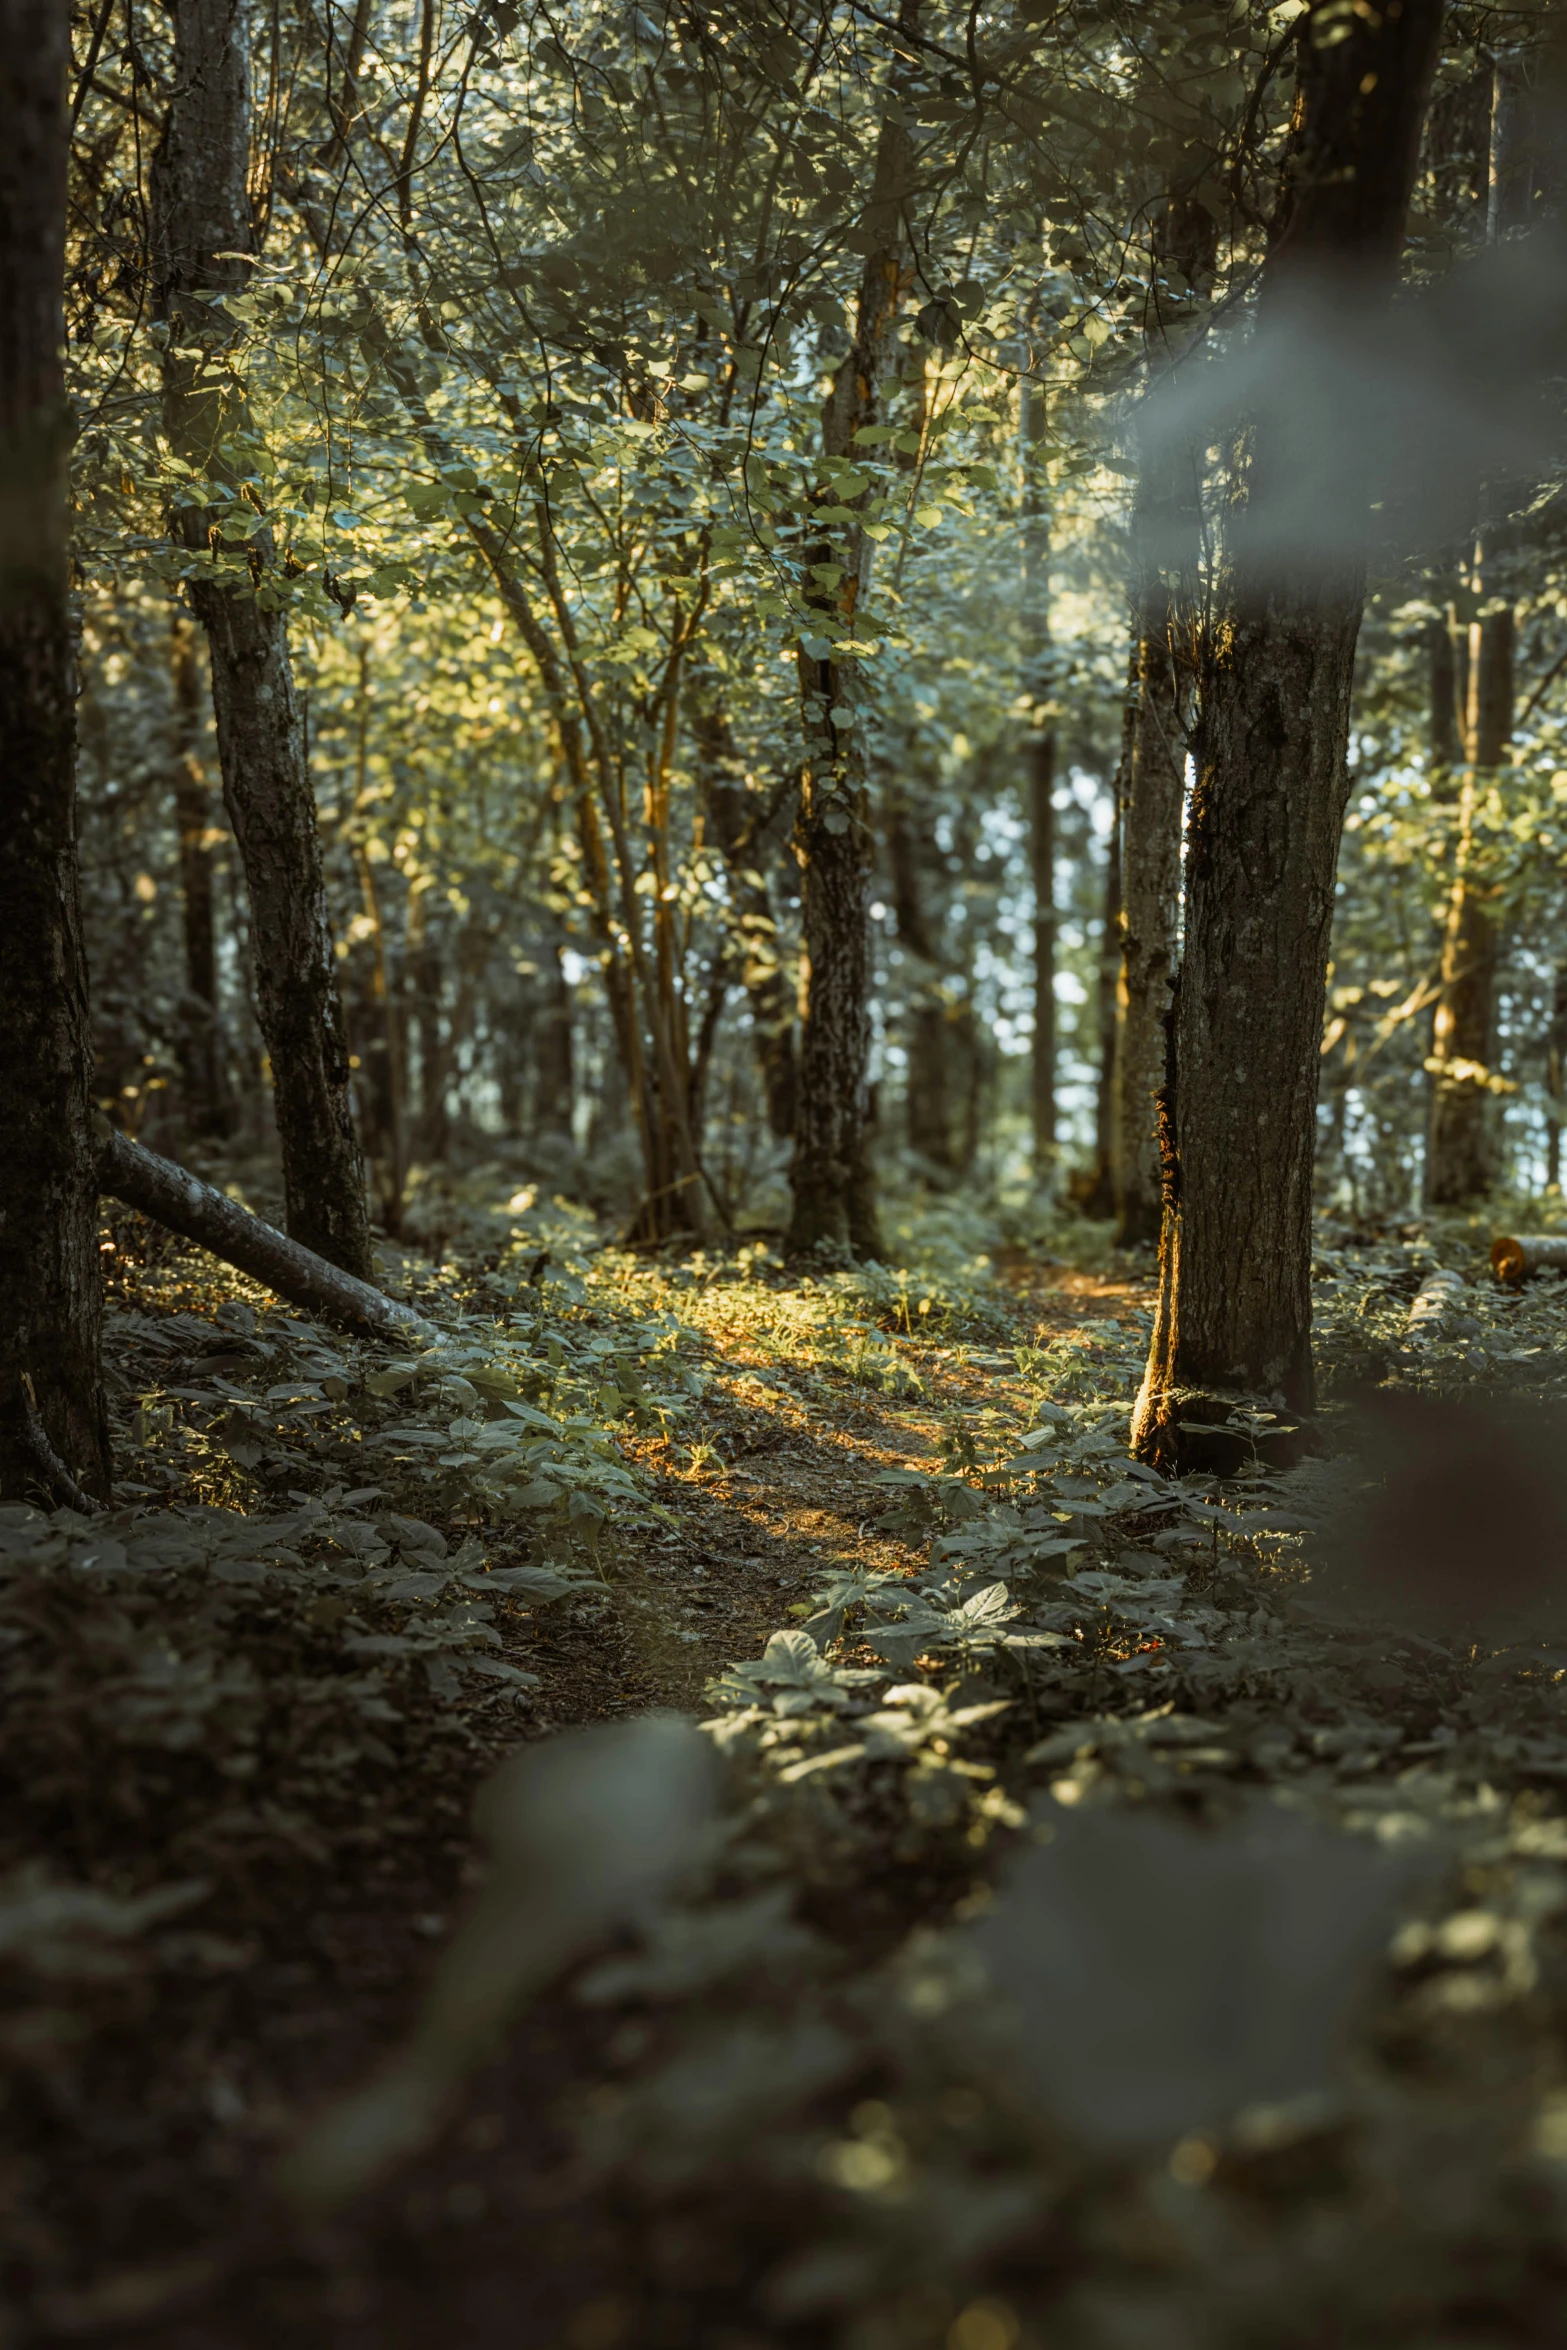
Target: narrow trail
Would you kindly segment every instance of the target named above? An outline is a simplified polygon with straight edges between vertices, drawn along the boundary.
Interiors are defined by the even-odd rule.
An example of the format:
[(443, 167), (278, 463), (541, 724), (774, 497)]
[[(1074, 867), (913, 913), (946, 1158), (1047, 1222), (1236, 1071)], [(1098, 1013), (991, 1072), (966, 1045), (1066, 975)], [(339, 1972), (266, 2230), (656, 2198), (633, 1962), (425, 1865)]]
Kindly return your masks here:
[[(695, 1471), (677, 1463), (678, 1447), (627, 1439), (623, 1448), (646, 1477), (652, 1498), (673, 1522), (662, 1534), (622, 1533), (615, 1539), (612, 1605), (598, 1622), (539, 1620), (523, 1660), (543, 1684), (533, 1720), (538, 1727), (560, 1727), (660, 1705), (696, 1711), (707, 1679), (724, 1665), (747, 1656), (808, 1601), (829, 1563), (907, 1572), (922, 1562), (923, 1551), (884, 1529), (892, 1497), (879, 1474), (941, 1467), (944, 1441), (966, 1426), (976, 1437), (1027, 1418), (1030, 1398), (1011, 1351), (903, 1339), (896, 1346), (921, 1390), (904, 1398), (818, 1379), (802, 1382), (770, 1352), (738, 1344), (721, 1365), (686, 1441), (701, 1441), (708, 1456)], [(1059, 1271), (1022, 1258), (1005, 1269), (1018, 1309), (1013, 1345), (1049, 1340), (1084, 1323), (1148, 1308), (1148, 1288), (1123, 1278)]]
[[(1538, 1639), (1556, 1602), (1525, 1450), (1518, 1491), (1449, 1515), (1492, 1608), (1546, 1610), (1497, 1648), (1409, 1628), (1404, 1502), (1348, 1594), (1281, 1576), (1274, 1501), (1222, 1529), (1205, 1493), (1156, 1499), (1150, 1553), (1121, 1482), (1120, 1430), (1146, 1338), (1149, 1287), (1016, 1260), (996, 1285), (885, 1280), (786, 1285), (765, 1269), (613, 1258), (520, 1310), (476, 1275), (431, 1368), (330, 1349), (322, 1331), (226, 1290), (177, 1251), (129, 1268), (110, 1322), (126, 1515), (105, 1529), (11, 1512), (0, 1526), (0, 1760), (0, 2113), (0, 2350), (82, 2342), (171, 2350), (949, 2350), (1109, 2340), (1079, 2303), (1141, 2279), (1133, 2340), (1271, 2340), (1282, 2277), (1310, 2312), (1325, 2209), (1336, 2216), (1327, 2329), (1357, 2343), (1406, 2338), (1405, 2262), (1430, 2277), (1430, 2340), (1456, 2338), (1500, 2244), (1507, 2339), (1553, 2342), (1559, 2329), (1567, 1887), (1562, 1651)], [(445, 2126), (335, 2217), (306, 2219), (277, 2192), (278, 2161), (407, 2045), (478, 1890), (493, 1922), (511, 1863), (472, 1831), (474, 1795), (508, 1754), (656, 1708), (719, 1717), (729, 1800), (690, 1897), (546, 1979), (487, 2064), (453, 2046)], [(1375, 1362), (1439, 1449), (1499, 1441), (1495, 1397), (1561, 1393), (1563, 1292), (1470, 1290), (1440, 1365), (1405, 1343), (1419, 1263), (1402, 1240), (1357, 1263), (1323, 1245), (1323, 1358), (1337, 1379)], [(922, 1567), (927, 1508), (975, 1601), (1004, 1573), (1023, 1601), (1020, 1681), (910, 1609), (902, 1646), (869, 1609), (845, 1643), (765, 1645), (840, 1578)], [(1222, 2122), (1131, 2168), (1061, 2134), (1115, 2082), (1148, 2146), (1173, 2127), (1162, 2052), (1218, 2046), (1238, 2014)], [(1295, 1929), (1240, 1998), (1228, 1953), (1298, 1896), (1322, 1924), (1308, 1966), (1354, 2039), (1353, 2125), (1342, 2123), (1329, 2056), (1301, 2058)], [(1077, 1891), (1100, 1922), (1055, 1958), (1019, 1866), (1021, 1834), (1045, 1800), (1100, 1826), (1043, 1842), (1105, 1856)], [(1100, 1570), (1038, 1598), (1026, 1542), (1115, 1493)], [(1045, 1989), (1020, 2042), (994, 2043), (996, 1975), (962, 1976), (973, 1923)], [(1031, 1427), (1064, 1461), (969, 1534), (976, 1475)], [(613, 1778), (570, 1858), (658, 1832)], [(553, 1900), (550, 1863), (518, 1877), (516, 1960)], [(173, 1930), (90, 1923), (174, 1892)], [(463, 1475), (486, 1428), (511, 1449), (512, 1479)], [(1370, 2007), (1356, 1987), (1371, 1934), (1387, 1954)], [(991, 2253), (972, 2253), (973, 2197), (998, 2213)], [(1258, 1806), (1285, 1823), (1249, 1875)]]
[[(304, 2118), (357, 2080), (415, 2015), (432, 1967), (476, 1876), (465, 1816), (471, 1793), (505, 1745), (662, 1706), (699, 1714), (706, 1682), (802, 1614), (831, 1566), (913, 1569), (922, 1553), (882, 1525), (891, 1497), (882, 1472), (940, 1467), (945, 1443), (1018, 1425), (1030, 1401), (1011, 1351), (901, 1338), (899, 1394), (852, 1383), (737, 1333), (709, 1350), (708, 1389), (676, 1443), (641, 1434), (622, 1441), (661, 1517), (605, 1530), (608, 1593), (598, 1604), (515, 1615), (505, 1626), (505, 1656), (540, 1682), (522, 1716), (478, 1702), (447, 1761), (352, 1824), (333, 1822), (296, 1880), (259, 1885), (231, 1963), (159, 1989), (99, 2059), (89, 2114), (62, 2123), (36, 2177), (20, 2173), (21, 2263), (41, 2280), (10, 2343), (93, 2341), (154, 2350), (417, 2350), (448, 2340), (473, 2350), (681, 2350), (686, 2294), (743, 2296), (714, 2245), (662, 2245), (656, 2290), (645, 2274), (646, 2245), (585, 2169), (569, 2124), (615, 2092), (615, 2069), (639, 2053), (593, 2014), (552, 1998), (527, 2015), (430, 2153), (336, 2222), (303, 2232), (275, 2203), (271, 2170)], [(1018, 1311), (1011, 1345), (1034, 1344), (1146, 1303), (1136, 1287), (1020, 1263), (1008, 1269)]]

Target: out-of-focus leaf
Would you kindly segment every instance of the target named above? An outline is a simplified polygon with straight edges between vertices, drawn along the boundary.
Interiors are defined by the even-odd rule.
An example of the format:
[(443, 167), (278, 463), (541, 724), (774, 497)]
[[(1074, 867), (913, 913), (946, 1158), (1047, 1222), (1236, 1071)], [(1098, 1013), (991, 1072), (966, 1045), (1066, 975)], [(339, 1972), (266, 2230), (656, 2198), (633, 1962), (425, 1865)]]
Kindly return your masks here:
[(330, 2205), (355, 2193), (426, 2141), (455, 2086), (482, 2057), (509, 2015), (575, 1952), (656, 1902), (694, 1864), (716, 1795), (713, 1750), (694, 1728), (672, 1716), (564, 1736), (505, 1765), (480, 1795), (475, 1817), (492, 1859), (492, 1873), (477, 1904), (447, 1951), (412, 2037), (376, 2079), (329, 2112), (291, 2156), (283, 2174), (288, 2192), (307, 2205)]
[(1033, 2081), (1059, 2119), (1089, 2140), (1122, 2148), (1149, 2145), (1219, 2122), (1238, 2109), (1319, 2091), (1330, 2083), (1359, 1996), (1394, 1930), (1404, 1900), (1442, 1861), (1440, 1845), (1388, 1849), (1332, 1832), (1258, 1797), (1238, 1824), (1215, 1833), (1198, 1833), (1159, 1816), (1104, 1810), (1055, 1813), (1050, 1842), (1030, 1848), (975, 1937), (993, 1981), (1018, 2010), (1022, 2058)]

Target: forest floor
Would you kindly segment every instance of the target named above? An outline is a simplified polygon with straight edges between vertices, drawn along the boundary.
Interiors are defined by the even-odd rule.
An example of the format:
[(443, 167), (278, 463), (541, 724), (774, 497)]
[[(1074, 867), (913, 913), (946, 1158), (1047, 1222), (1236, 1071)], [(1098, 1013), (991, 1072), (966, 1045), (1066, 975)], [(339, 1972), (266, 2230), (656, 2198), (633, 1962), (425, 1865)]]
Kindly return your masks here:
[[(1322, 1464), (1223, 1493), (1129, 1478), (1120, 1435), (1152, 1304), (1144, 1268), (937, 1253), (925, 1271), (792, 1283), (756, 1257), (656, 1266), (586, 1249), (581, 1225), (528, 1214), (466, 1226), (436, 1272), (406, 1268), (455, 1335), (432, 1365), (350, 1346), (128, 1220), (114, 1229), (108, 1342), (123, 1485), (110, 1525), (0, 1511), (7, 1669), (0, 1895), (4, 2347), (79, 2339), (165, 2349), (516, 2350), (992, 2350), (1296, 2343), (1546, 2343), (1567, 2271), (1567, 1950), (1566, 1727), (1538, 1577), (1498, 1593), (1532, 1620), (1482, 1637), (1398, 1601), (1399, 1558), (1361, 1559), (1380, 1612), (1306, 1595), (1295, 1551), (1322, 1504)], [(467, 1984), (492, 1885), (523, 1869), (518, 1945), (566, 1894), (570, 1855), (546, 1879), (469, 1824), (476, 1793), (505, 1756), (661, 1709), (710, 1722), (725, 1792), (662, 1901), (565, 1936), (499, 2041), (475, 2051), (424, 2036), (439, 2085), (430, 2125), (343, 2180), (288, 2173), (289, 2151), (417, 2030), (433, 1977)], [(1483, 1398), (1507, 1380), (1550, 1394), (1567, 1373), (1559, 1286), (1514, 1301), (1482, 1291), (1436, 1349), (1412, 1353), (1403, 1324), (1428, 1245), (1349, 1237), (1318, 1264), (1325, 1342), (1343, 1375), (1425, 1400), (1449, 1455), (1494, 1442)], [(1079, 1947), (1057, 1950), (1019, 1860), (1031, 1850), (1070, 1872), (1043, 1891), (1093, 1914)], [(1555, 1546), (1567, 1522), (1509, 1460), (1518, 1543)], [(985, 1963), (1049, 2051), (1009, 2052), (973, 1941), (991, 1931)], [(1263, 1796), (1285, 1806), (1284, 1841), (1256, 1857)], [(1039, 1969), (1040, 2018), (1016, 1969), (1020, 1945)]]

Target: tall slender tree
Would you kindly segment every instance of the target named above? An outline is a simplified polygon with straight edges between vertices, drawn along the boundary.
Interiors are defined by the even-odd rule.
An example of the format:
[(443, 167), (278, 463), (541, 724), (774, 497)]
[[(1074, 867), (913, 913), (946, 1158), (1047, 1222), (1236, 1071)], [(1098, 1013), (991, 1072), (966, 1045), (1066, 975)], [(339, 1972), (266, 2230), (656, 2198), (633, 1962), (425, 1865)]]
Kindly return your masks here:
[[(1184, 950), (1160, 1127), (1165, 1191), (1160, 1288), (1150, 1357), (1134, 1417), (1134, 1440), (1143, 1456), (1164, 1465), (1234, 1465), (1249, 1448), (1226, 1424), (1239, 1401), (1260, 1397), (1295, 1423), (1314, 1406), (1310, 1285), (1316, 1094), (1335, 874), (1346, 799), (1350, 696), (1366, 574), (1352, 519), (1345, 539), (1290, 562), (1253, 519), (1278, 514), (1281, 491), (1317, 466), (1340, 514), (1365, 506), (1349, 417), (1305, 448), (1273, 409), (1256, 420), (1247, 477), (1254, 512), (1241, 517), (1228, 605), (1208, 633), (1201, 672), (1196, 785), (1189, 819)], [(1412, 0), (1351, 15), (1329, 0), (1317, 0), (1299, 19), (1296, 109), (1259, 299), (1262, 328), (1324, 332), (1328, 319), (1373, 318), (1394, 288), (1443, 13), (1442, 0)]]
[[(1500, 1172), (1494, 1062), (1501, 941), (1492, 891), (1475, 871), (1476, 816), (1509, 756), (1513, 725), (1516, 620), (1510, 599), (1496, 593), (1497, 531), (1481, 526), (1475, 538), (1464, 586), (1468, 613), (1460, 717), (1462, 772), (1458, 787), (1458, 824), (1431, 1054), (1433, 1086), (1425, 1165), (1425, 1198), (1432, 1207), (1472, 1205), (1494, 1187)], [(1517, 59), (1496, 59), (1487, 78), (1489, 104), (1485, 143), (1485, 240), (1494, 246), (1505, 234), (1531, 224), (1536, 161), (1526, 134), (1524, 91)]]
[(724, 860), (740, 953), (742, 978), (749, 1004), (755, 1055), (771, 1134), (781, 1139), (792, 1135), (797, 1106), (796, 989), (779, 949), (779, 926), (758, 837), (771, 810), (766, 796), (747, 789), (743, 762), (737, 754), (719, 683), (698, 673), (688, 700), (698, 788), (706, 830)]
[[(1163, 438), (1148, 448), (1140, 465), (1134, 531), (1134, 667), (1119, 796), (1121, 869), (1121, 993), (1116, 1042), (1113, 1157), (1118, 1241), (1129, 1246), (1157, 1239), (1163, 1209), (1155, 1099), (1164, 1077), (1180, 900), (1180, 828), (1195, 669), (1196, 583), (1200, 551), (1199, 452)], [(1157, 206), (1150, 235), (1151, 263), (1144, 341), (1150, 391), (1156, 391), (1178, 362), (1201, 313), (1198, 297), (1212, 277), (1217, 226), (1204, 205), (1183, 196)]]
[(363, 1162), (352, 1120), (349, 1061), (302, 720), (244, 393), (223, 354), (234, 333), (221, 299), (245, 286), (257, 240), (248, 183), (251, 140), (248, 0), (173, 0), (174, 94), (152, 172), (153, 295), (166, 330), (163, 363), (164, 424), (172, 449), (191, 470), (198, 497), (174, 510), (175, 533), (191, 558), (188, 593), (208, 638), (225, 803), (249, 887), (258, 1013), (270, 1061), (290, 1235), (343, 1268), (365, 1278), (372, 1272)]
[[(1455, 868), (1449, 900), (1431, 1056), (1434, 1084), (1425, 1171), (1425, 1195), (1429, 1206), (1466, 1206), (1482, 1198), (1495, 1184), (1499, 1172), (1493, 1091), (1499, 935), (1490, 893), (1473, 870), (1478, 805), (1504, 763), (1512, 736), (1515, 625), (1511, 604), (1499, 603), (1480, 613), (1469, 626)], [(1483, 597), (1483, 551), (1477, 547), (1473, 590)]]
[(1106, 848), (1094, 999), (1097, 1073), (1095, 1100), (1093, 1160), (1075, 1187), (1083, 1213), (1094, 1220), (1110, 1220), (1116, 1213), (1114, 1180), (1117, 1038), (1120, 1007), (1122, 961), (1120, 931), (1122, 897), (1120, 800), (1121, 768), (1112, 781), (1113, 812)]
[[(869, 905), (875, 851), (865, 738), (866, 697), (857, 662), (835, 657), (869, 586), (873, 541), (856, 521), (807, 547), (807, 577), (821, 635), (802, 638), (799, 672), (805, 740), (795, 844), (801, 877), (803, 999), (791, 1182), (793, 1201), (787, 1246), (796, 1254), (823, 1247), (865, 1258), (881, 1253), (868, 1137), (871, 955)], [(909, 269), (913, 156), (906, 115), (894, 89), (883, 113), (863, 231), (865, 261), (857, 296), (852, 345), (836, 369), (823, 414), (823, 454), (829, 462), (851, 458), (858, 433), (882, 420), (885, 382), (897, 367), (896, 323)], [(905, 39), (919, 32), (920, 0), (902, 0), (897, 25)]]
[(195, 626), (187, 616), (179, 615), (172, 630), (171, 659), (175, 731), (173, 793), (179, 847), (186, 986), (182, 1008), (181, 1045), (187, 1121), (194, 1132), (212, 1136), (226, 1136), (232, 1124), (224, 1040), (218, 1004), (217, 953), (213, 873), (215, 832), (212, 822), (212, 799), (203, 755), (202, 689)]
[(107, 1494), (111, 1463), (99, 1360), (101, 1299), (86, 972), (78, 904), (75, 792), (75, 670), (68, 586), (68, 414), (62, 366), (62, 300), (67, 201), (69, 13), (57, 0), (0, 0), (0, 737), (6, 781), (0, 797), (0, 1101), (0, 1495), (64, 1503)]
[(1025, 810), (1033, 900), (1033, 1031), (1030, 1074), (1030, 1094), (1034, 1181), (1042, 1186), (1053, 1183), (1057, 1158), (1057, 1025), (1055, 991), (1057, 946), (1055, 785), (1054, 666), (1050, 630), (1050, 521), (1046, 473), (1047, 421), (1045, 388), (1026, 367), (1020, 377), (1020, 453), (1023, 470), (1022, 563), (1024, 690), (1031, 714), (1023, 749)]

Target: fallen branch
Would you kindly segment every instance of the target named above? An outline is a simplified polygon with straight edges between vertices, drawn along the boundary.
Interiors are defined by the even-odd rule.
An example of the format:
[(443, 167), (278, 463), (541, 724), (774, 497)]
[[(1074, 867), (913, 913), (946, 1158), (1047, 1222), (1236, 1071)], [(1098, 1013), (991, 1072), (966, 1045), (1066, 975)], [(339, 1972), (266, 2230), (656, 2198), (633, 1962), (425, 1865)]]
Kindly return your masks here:
[(25, 1373), (21, 1374), (19, 1399), (25, 1442), (52, 1502), (73, 1509), (86, 1516), (98, 1514), (105, 1506), (78, 1483), (51, 1443), (39, 1412), (32, 1378)]
[(418, 1313), (316, 1255), (187, 1170), (147, 1150), (118, 1131), (103, 1126), (99, 1167), (101, 1189), (268, 1286), (282, 1297), (355, 1334), (395, 1343), (436, 1338), (441, 1334)]
[(1490, 1255), (1492, 1269), (1498, 1280), (1509, 1285), (1516, 1285), (1540, 1272), (1567, 1270), (1567, 1235), (1551, 1234), (1528, 1236), (1499, 1236), (1493, 1242)]
[(1465, 1283), (1462, 1275), (1454, 1270), (1439, 1269), (1426, 1277), (1411, 1305), (1407, 1319), (1407, 1327), (1411, 1335), (1433, 1332), (1439, 1329), (1443, 1315), (1462, 1293)]

